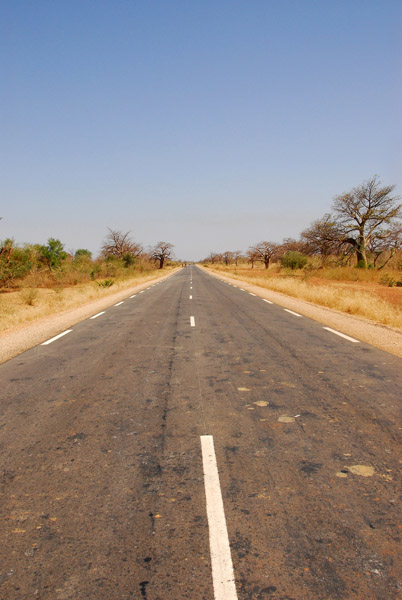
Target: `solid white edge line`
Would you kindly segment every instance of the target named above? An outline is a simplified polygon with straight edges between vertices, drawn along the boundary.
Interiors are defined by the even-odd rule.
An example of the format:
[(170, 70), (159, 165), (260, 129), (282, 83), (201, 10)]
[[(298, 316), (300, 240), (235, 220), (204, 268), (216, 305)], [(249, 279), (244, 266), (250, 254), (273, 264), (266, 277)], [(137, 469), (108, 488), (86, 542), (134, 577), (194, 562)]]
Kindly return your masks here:
[(283, 310), (293, 315), (298, 317), (302, 317), (303, 316), (291, 310), (284, 308)]
[(207, 516), (209, 529), (209, 535), (211, 562), (214, 593), (215, 600), (237, 600), (237, 595), (225, 516), (213, 439), (213, 435), (204, 435), (200, 437), (201, 443)]
[(190, 316), (190, 323), (191, 327), (195, 327), (195, 320), (194, 316)]
[(359, 343), (359, 340), (357, 340), (347, 335), (332, 329), (328, 327), (324, 327), (322, 328), (341, 337), (345, 339), (354, 343)]
[(115, 307), (119, 306), (124, 303), (124, 301), (120, 301), (122, 302), (119, 302), (113, 306), (117, 306)]
[(103, 312), (100, 312), (90, 317), (90, 319), (94, 319), (102, 315), (103, 314), (105, 314), (105, 311), (101, 311)]
[(72, 331), (72, 328), (61, 333), (46, 341), (41, 344), (42, 345), (47, 345), (62, 337)]
[(266, 299), (263, 299), (264, 302), (271, 304), (272, 304), (274, 303)]

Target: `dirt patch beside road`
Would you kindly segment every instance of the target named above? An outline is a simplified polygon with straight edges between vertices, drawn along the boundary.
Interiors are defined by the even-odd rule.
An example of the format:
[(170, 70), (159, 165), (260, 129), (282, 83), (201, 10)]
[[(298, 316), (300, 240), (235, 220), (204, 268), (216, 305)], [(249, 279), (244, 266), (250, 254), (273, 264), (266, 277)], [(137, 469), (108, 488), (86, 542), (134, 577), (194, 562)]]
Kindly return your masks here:
[(278, 292), (273, 291), (242, 281), (238, 278), (233, 278), (213, 271), (209, 269), (202, 269), (206, 272), (219, 279), (240, 285), (248, 291), (254, 293), (259, 296), (317, 321), (336, 330), (372, 345), (397, 356), (402, 357), (402, 330), (381, 325), (374, 323), (359, 317), (347, 315), (341, 312), (316, 305), (306, 301), (297, 299)]

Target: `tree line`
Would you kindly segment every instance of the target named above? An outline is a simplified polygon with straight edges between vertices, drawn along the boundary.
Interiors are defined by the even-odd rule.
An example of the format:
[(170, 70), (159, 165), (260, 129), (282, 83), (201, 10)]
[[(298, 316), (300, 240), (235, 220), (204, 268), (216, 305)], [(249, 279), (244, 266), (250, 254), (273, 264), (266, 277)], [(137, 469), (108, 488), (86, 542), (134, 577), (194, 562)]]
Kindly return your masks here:
[(108, 232), (102, 244), (101, 251), (98, 257), (94, 259), (91, 252), (87, 249), (81, 248), (73, 253), (66, 251), (64, 245), (59, 239), (49, 238), (46, 244), (29, 244), (19, 245), (11, 238), (6, 238), (0, 245), (0, 287), (13, 287), (18, 281), (32, 274), (39, 274), (46, 275), (48, 280), (57, 281), (67, 281), (69, 275), (70, 283), (77, 283), (94, 278), (115, 276), (126, 271), (138, 269), (164, 268), (167, 262), (173, 260), (173, 244), (162, 241), (147, 249), (133, 239), (129, 232), (124, 232), (108, 228)]
[(226, 265), (237, 264), (240, 259), (247, 258), (252, 268), (258, 260), (268, 269), (271, 261), (281, 260), (283, 265), (292, 268), (302, 268), (307, 262), (307, 257), (316, 256), (320, 258), (322, 266), (327, 265), (330, 259), (334, 257), (339, 265), (353, 264), (360, 268), (372, 267), (382, 269), (398, 251), (402, 250), (402, 212), (401, 197), (393, 193), (396, 185), (383, 185), (377, 175), (346, 193), (336, 196), (333, 201), (331, 212), (316, 220), (300, 234), (299, 239), (287, 238), (281, 243), (262, 241), (249, 247), (245, 254), (240, 251), (228, 251), (221, 253), (212, 253), (203, 261), (214, 263), (222, 262)]

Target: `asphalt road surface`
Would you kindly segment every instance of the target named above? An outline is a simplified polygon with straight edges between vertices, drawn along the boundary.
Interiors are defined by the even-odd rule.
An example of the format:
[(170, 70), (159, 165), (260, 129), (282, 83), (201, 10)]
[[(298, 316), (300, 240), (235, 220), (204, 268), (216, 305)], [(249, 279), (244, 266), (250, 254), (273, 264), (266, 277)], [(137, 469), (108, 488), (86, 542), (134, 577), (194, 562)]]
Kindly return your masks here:
[(124, 600), (260, 600), (388, 600), (402, 597), (400, 476), (402, 360), (326, 329), (321, 325), (214, 278), (191, 265), (170, 278), (77, 325), (61, 337), (23, 353), (0, 367), (1, 387), (0, 451), (1, 455), (1, 493), (0, 598), (6, 600)]

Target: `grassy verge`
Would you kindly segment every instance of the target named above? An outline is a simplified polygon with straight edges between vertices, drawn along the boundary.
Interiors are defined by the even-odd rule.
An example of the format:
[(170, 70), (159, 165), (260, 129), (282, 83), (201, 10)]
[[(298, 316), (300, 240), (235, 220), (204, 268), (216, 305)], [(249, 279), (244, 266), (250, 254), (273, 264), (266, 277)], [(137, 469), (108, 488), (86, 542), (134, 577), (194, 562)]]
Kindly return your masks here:
[(119, 292), (161, 277), (172, 271), (174, 267), (168, 267), (162, 271), (153, 270), (146, 273), (138, 273), (129, 278), (115, 279), (111, 287), (99, 285), (103, 282), (93, 282), (80, 284), (72, 286), (56, 287), (52, 289), (47, 288), (27, 287), (11, 291), (3, 290), (0, 294), (0, 332), (29, 323), (60, 312), (78, 307), (97, 300), (110, 296)]
[[(237, 267), (237, 268), (214, 266), (208, 265), (210, 270), (227, 275), (241, 281), (313, 303), (328, 308), (338, 310), (347, 314), (359, 316), (377, 323), (397, 328), (402, 328), (402, 288), (384, 289), (374, 278), (373, 274), (365, 272), (362, 276), (356, 268), (342, 274), (331, 272), (327, 273), (319, 272), (319, 276), (301, 274), (291, 275), (287, 273), (282, 273), (276, 266), (266, 271), (257, 269), (251, 272), (250, 268)], [(381, 293), (388, 291), (388, 300), (380, 297)]]

